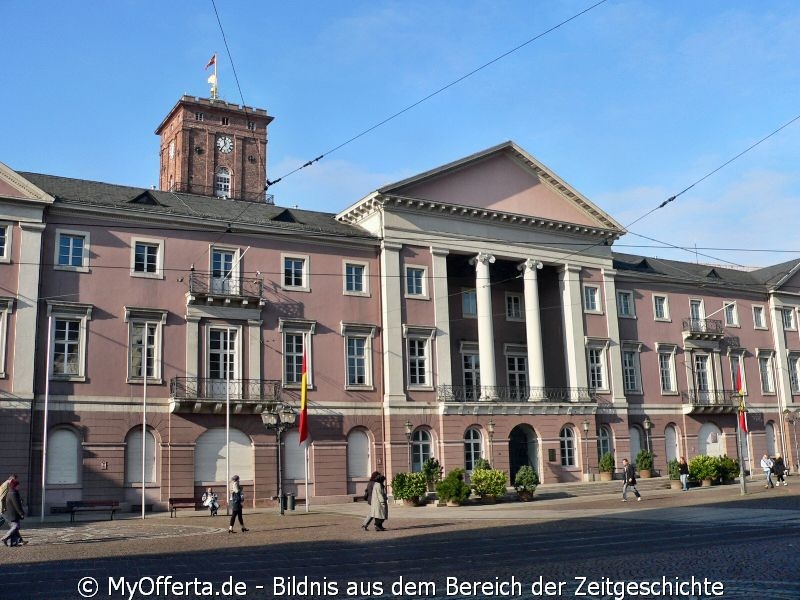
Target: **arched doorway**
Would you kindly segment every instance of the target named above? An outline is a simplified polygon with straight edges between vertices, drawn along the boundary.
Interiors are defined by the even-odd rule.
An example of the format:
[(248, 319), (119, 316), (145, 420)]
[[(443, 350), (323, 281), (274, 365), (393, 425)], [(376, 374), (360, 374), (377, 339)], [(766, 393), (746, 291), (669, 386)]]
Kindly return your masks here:
[(538, 437), (532, 427), (525, 424), (514, 426), (509, 435), (509, 457), (510, 479), (512, 485), (518, 469), (525, 465), (531, 466), (537, 473), (541, 475)]
[(725, 454), (723, 441), (721, 431), (717, 425), (713, 423), (704, 423), (701, 427), (698, 434), (698, 453), (702, 455), (715, 456), (721, 456)]

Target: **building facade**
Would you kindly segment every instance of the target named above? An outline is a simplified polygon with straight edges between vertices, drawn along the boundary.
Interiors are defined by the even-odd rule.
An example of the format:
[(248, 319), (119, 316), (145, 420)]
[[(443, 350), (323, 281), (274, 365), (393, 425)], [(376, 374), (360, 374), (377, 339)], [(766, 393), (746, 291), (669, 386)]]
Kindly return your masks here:
[[(735, 377), (741, 365), (751, 428), (740, 451), (751, 468), (754, 455), (784, 453), (796, 464), (795, 424), (800, 393), (799, 260), (752, 272), (615, 253), (612, 247), (625, 228), (512, 141), (372, 192), (337, 215), (277, 207), (265, 193), (267, 127), (272, 119), (266, 111), (184, 96), (161, 123), (161, 190), (150, 190), (11, 170), (0, 164), (0, 310), (0, 424), (0, 466), (24, 475), (30, 505), (48, 510), (69, 500), (112, 498), (136, 511), (144, 503), (160, 510), (170, 497), (199, 496), (207, 486), (223, 487), (232, 474), (240, 474), (252, 506), (273, 503), (280, 487), (312, 503), (353, 501), (374, 469), (392, 474), (419, 468), (428, 456), (469, 471), (479, 457), (513, 476), (521, 465), (531, 464), (546, 484), (593, 479), (602, 453), (633, 458), (641, 448), (653, 450), (657, 472), (676, 456), (737, 454)], [(308, 386), (310, 438), (302, 447), (293, 428), (279, 438), (264, 426), (261, 415), (284, 403), (297, 408), (305, 357)]]

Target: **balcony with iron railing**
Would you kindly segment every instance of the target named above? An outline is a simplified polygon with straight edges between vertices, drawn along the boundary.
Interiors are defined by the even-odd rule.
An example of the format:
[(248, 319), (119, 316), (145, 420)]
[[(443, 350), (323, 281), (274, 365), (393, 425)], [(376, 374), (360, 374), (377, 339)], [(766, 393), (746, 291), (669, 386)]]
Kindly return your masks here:
[(175, 377), (170, 380), (170, 410), (174, 413), (225, 413), (229, 402), (231, 414), (259, 414), (281, 400), (281, 382), (276, 380), (242, 379), (219, 379), (192, 377)]
[(733, 390), (709, 390), (705, 391), (697, 390), (692, 390), (681, 392), (681, 396), (683, 404), (683, 411), (685, 414), (702, 413), (730, 413), (737, 411), (739, 404), (739, 396), (737, 392)]
[(508, 403), (530, 402), (583, 403), (593, 402), (595, 398), (593, 391), (588, 388), (568, 387), (534, 387), (439, 385), (437, 389), (437, 397), (440, 402), (451, 403), (469, 403), (486, 401)]
[(227, 302), (235, 301), (244, 305), (252, 303), (263, 304), (264, 281), (260, 276), (241, 278), (231, 275), (218, 275), (211, 272), (202, 272), (191, 270), (189, 277), (189, 289), (188, 300), (190, 304), (200, 302), (212, 303), (216, 300)]
[(688, 318), (682, 320), (682, 332), (684, 340), (691, 339), (695, 340), (716, 341), (720, 341), (724, 336), (724, 329), (722, 320), (710, 319)]
[(212, 197), (218, 197), (222, 200), (228, 199), (239, 200), (248, 202), (261, 203), (274, 205), (274, 195), (268, 194), (264, 191), (242, 192), (235, 190), (231, 192), (226, 192), (225, 196), (218, 194), (215, 186), (211, 185), (203, 185), (192, 183), (178, 182), (173, 184), (171, 191), (178, 193), (184, 193)]

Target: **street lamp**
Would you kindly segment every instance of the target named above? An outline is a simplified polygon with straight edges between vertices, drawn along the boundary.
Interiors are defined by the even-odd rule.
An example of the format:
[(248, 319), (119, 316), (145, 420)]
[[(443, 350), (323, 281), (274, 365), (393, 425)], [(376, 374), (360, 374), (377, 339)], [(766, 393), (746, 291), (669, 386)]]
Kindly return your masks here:
[(272, 406), (265, 411), (261, 413), (262, 422), (268, 430), (275, 430), (277, 445), (277, 460), (278, 490), (280, 513), (283, 516), (285, 507), (283, 494), (282, 459), (281, 455), (282, 437), (283, 432), (294, 427), (296, 421), (297, 415), (293, 408), (287, 404), (280, 403)]
[(582, 426), (584, 434), (584, 444), (585, 448), (584, 455), (584, 461), (586, 469), (586, 480), (588, 481), (589, 477), (588, 454), (588, 434), (590, 426), (590, 422), (586, 416), (582, 422)]
[(784, 410), (784, 415), (788, 423), (792, 425), (794, 442), (794, 456), (797, 472), (800, 472), (800, 455), (798, 452), (798, 446), (796, 426), (800, 417), (800, 409), (792, 411), (788, 408)]
[(405, 427), (405, 432), (407, 440), (408, 467), (408, 470), (411, 471), (411, 440), (413, 428), (413, 425), (410, 420), (407, 420), (404, 425)]
[(489, 441), (489, 460), (491, 464), (493, 461), (493, 440), (495, 429), (495, 425), (494, 421), (490, 419), (487, 425), (487, 429)]
[(647, 451), (650, 452), (650, 444), (649, 433), (652, 427), (652, 423), (649, 418), (646, 416), (643, 423), (643, 426), (645, 430), (646, 444)]

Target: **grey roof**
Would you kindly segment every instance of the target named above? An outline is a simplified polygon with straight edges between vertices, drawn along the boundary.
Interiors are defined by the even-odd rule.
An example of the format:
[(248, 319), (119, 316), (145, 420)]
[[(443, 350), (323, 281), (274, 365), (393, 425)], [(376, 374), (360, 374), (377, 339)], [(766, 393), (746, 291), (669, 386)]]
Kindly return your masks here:
[(375, 237), (360, 228), (337, 221), (334, 214), (289, 208), (267, 204), (126, 186), (34, 173), (20, 172), (22, 176), (54, 197), (56, 206), (71, 204), (144, 213), (157, 217), (171, 219), (178, 224), (183, 220), (187, 221), (205, 220), (221, 224), (234, 224), (296, 231), (300, 233), (327, 235), (378, 241)]
[(644, 278), (655, 281), (660, 279), (683, 282), (690, 285), (725, 287), (742, 291), (765, 293), (788, 274), (794, 268), (800, 264), (800, 258), (762, 269), (751, 271), (701, 264), (613, 252), (613, 267), (621, 272), (640, 275)]

